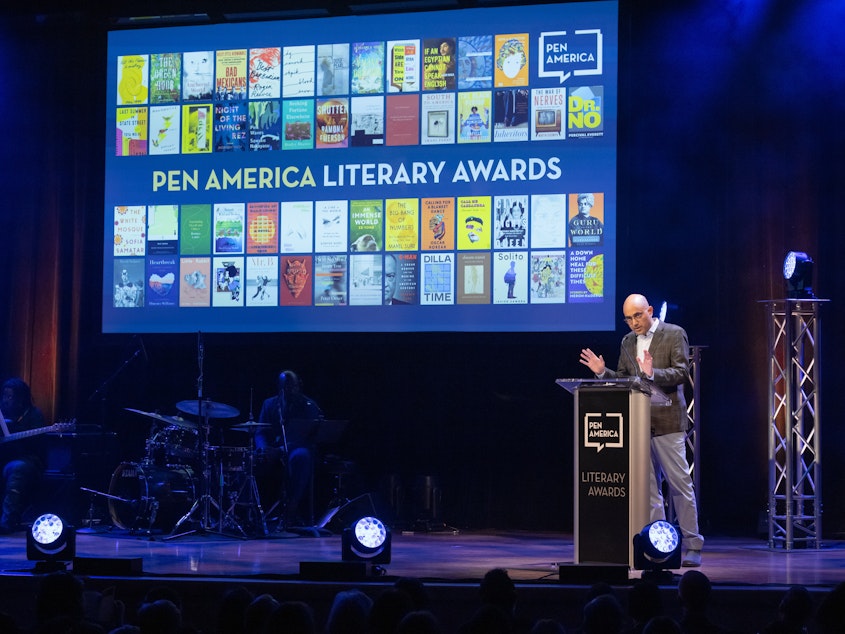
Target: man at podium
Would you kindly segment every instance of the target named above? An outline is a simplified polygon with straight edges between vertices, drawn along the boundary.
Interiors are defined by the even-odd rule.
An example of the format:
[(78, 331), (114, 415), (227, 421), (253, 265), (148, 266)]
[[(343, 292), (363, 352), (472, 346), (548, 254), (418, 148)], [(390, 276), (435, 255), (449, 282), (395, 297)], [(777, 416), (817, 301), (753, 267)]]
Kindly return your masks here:
[(675, 508), (686, 549), (682, 563), (686, 567), (700, 566), (703, 537), (699, 534), (696, 499), (686, 454), (687, 415), (684, 388), (689, 379), (689, 346), (686, 331), (679, 326), (662, 322), (653, 316), (653, 308), (642, 294), (631, 294), (623, 303), (623, 317), (631, 330), (622, 339), (617, 371), (607, 368), (603, 357), (586, 348), (581, 351), (580, 362), (589, 368), (598, 378), (639, 377), (649, 380), (669, 398), (668, 405), (651, 407), (651, 445), (652, 467), (650, 478), (650, 522), (666, 518), (661, 482), (666, 481)]

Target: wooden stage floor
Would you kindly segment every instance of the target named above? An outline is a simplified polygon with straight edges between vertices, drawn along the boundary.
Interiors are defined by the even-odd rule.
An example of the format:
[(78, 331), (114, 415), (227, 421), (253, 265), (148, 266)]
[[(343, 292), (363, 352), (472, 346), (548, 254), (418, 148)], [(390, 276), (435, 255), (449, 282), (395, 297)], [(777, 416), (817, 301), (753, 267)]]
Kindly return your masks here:
[[(76, 555), (89, 563), (140, 561), (141, 574), (128, 574), (120, 568), (83, 572), (88, 587), (117, 586), (128, 604), (139, 601), (146, 589), (155, 585), (172, 585), (199, 602), (193, 609), (208, 619), (209, 611), (201, 602), (221, 595), (223, 588), (242, 583), (256, 594), (268, 592), (281, 599), (296, 598), (308, 601), (323, 618), (335, 592), (351, 585), (367, 587), (372, 594), (401, 577), (416, 577), (424, 581), (448, 630), (469, 617), (477, 599), (478, 584), (486, 571), (504, 567), (517, 584), (521, 600), (533, 617), (554, 616), (571, 627), (577, 627), (581, 600), (593, 579), (571, 579), (558, 571), (572, 562), (574, 549), (571, 534), (453, 530), (393, 533), (392, 562), (383, 566), (385, 576), (377, 577), (368, 570), (366, 578), (357, 582), (336, 581), (329, 570), (322, 579), (300, 577), (300, 562), (325, 562), (329, 568), (341, 560), (341, 536), (305, 537), (279, 533), (268, 538), (241, 539), (208, 531), (168, 540), (163, 535), (141, 536), (112, 528), (94, 534), (77, 533)], [(706, 543), (701, 571), (709, 577), (727, 618), (748, 632), (765, 624), (786, 587), (793, 584), (807, 585), (817, 598), (845, 579), (845, 542), (827, 542), (822, 549), (770, 550), (763, 540), (710, 537)], [(33, 574), (33, 562), (27, 560), (24, 533), (0, 537), (0, 609), (8, 610), (10, 604), (20, 609), (18, 593), (32, 592), (38, 577)], [(755, 609), (743, 602), (740, 610), (735, 612), (737, 591), (755, 591)], [(664, 584), (668, 605), (675, 605), (674, 590), (683, 568)], [(625, 570), (626, 580), (619, 580), (617, 568), (610, 582), (614, 585), (628, 586), (641, 573)]]

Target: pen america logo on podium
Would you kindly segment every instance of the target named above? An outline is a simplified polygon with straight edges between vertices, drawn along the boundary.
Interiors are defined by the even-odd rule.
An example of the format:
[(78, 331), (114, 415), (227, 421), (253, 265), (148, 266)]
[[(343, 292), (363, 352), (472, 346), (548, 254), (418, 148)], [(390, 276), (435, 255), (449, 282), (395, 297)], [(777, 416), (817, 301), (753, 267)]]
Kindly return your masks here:
[(624, 448), (623, 425), (623, 416), (619, 413), (584, 413), (584, 448), (596, 448), (597, 452), (601, 452), (604, 448)]
[(600, 29), (579, 29), (570, 33), (566, 31), (544, 32), (539, 35), (539, 77), (557, 77), (561, 85), (573, 76), (602, 75), (603, 71), (603, 35)]

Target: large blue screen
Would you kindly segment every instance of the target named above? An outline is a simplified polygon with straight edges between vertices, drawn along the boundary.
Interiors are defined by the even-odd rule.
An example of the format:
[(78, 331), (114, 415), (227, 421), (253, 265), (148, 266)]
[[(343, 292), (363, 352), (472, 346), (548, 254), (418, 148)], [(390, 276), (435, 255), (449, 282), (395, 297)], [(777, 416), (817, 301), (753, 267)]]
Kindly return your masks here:
[(616, 1), (116, 31), (109, 34), (107, 92), (103, 332), (558, 331), (613, 329), (615, 298), (618, 9)]

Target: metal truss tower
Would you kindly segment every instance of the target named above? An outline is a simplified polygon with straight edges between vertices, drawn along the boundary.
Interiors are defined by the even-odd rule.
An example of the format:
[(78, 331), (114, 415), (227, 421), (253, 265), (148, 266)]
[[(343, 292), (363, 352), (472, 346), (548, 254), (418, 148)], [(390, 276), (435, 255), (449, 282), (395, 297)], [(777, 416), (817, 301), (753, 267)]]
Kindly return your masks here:
[(808, 299), (766, 300), (768, 316), (769, 388), (769, 456), (768, 548), (781, 547), (788, 551), (798, 547), (819, 549), (821, 545), (822, 530), (820, 370), (820, 330), (819, 307), (828, 300)]

